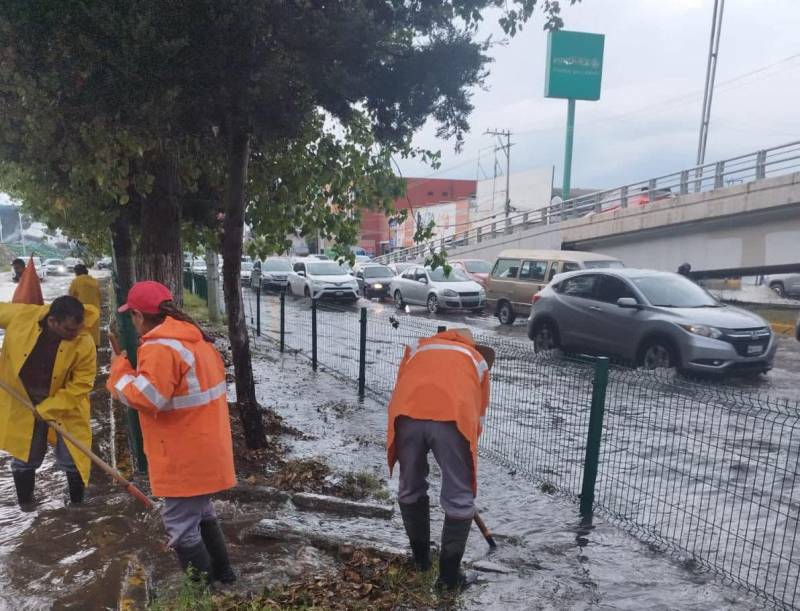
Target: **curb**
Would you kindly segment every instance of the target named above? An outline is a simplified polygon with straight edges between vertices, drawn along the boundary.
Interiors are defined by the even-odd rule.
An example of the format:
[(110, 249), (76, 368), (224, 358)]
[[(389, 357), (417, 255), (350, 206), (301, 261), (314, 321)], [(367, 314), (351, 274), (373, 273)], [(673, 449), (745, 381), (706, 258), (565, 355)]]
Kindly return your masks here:
[(787, 335), (791, 336), (794, 335), (795, 325), (788, 323), (771, 323), (771, 327), (774, 333), (782, 335)]

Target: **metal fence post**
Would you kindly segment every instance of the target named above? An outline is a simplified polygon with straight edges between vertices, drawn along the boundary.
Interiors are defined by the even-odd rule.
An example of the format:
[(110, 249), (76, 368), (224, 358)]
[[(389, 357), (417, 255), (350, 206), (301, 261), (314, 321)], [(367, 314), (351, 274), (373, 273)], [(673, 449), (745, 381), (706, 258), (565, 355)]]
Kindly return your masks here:
[(724, 187), (725, 163), (724, 161), (720, 161), (715, 164), (714, 187), (715, 189)]
[[(126, 423), (128, 443), (132, 455), (134, 470), (140, 474), (146, 474), (148, 469), (147, 459), (144, 453), (141, 429), (138, 412), (128, 406), (126, 410)], [(139, 339), (129, 313), (116, 314), (118, 331), (122, 346), (132, 367), (137, 368), (137, 351)], [(117, 304), (121, 304), (127, 302), (127, 291), (122, 290), (115, 271), (113, 277), (113, 282), (115, 297)]]
[(285, 348), (285, 294), (286, 296), (285, 290), (282, 290), (280, 296), (280, 352), (283, 353)]
[(628, 207), (628, 189), (627, 185), (620, 188), (620, 207), (624, 209)]
[(317, 357), (317, 299), (312, 297), (312, 303), (311, 307), (312, 313), (312, 367), (314, 371), (317, 371), (318, 362)]
[(688, 169), (680, 172), (680, 194), (683, 195), (688, 194), (689, 190), (689, 174)]
[(261, 304), (261, 295), (260, 284), (256, 291), (256, 336), (261, 336), (261, 312), (260, 308)]
[(365, 392), (366, 353), (367, 329), (367, 308), (363, 306), (360, 310), (360, 333), (359, 356), (358, 392), (359, 394), (359, 398), (363, 399)]
[(757, 152), (756, 163), (756, 179), (762, 179), (766, 177), (766, 168), (767, 150), (761, 150)]
[(608, 382), (609, 359), (605, 357), (599, 357), (595, 364), (592, 399), (582, 483), (580, 499), (580, 512), (582, 516), (592, 515), (595, 494), (595, 484), (597, 478), (605, 403), (606, 389)]

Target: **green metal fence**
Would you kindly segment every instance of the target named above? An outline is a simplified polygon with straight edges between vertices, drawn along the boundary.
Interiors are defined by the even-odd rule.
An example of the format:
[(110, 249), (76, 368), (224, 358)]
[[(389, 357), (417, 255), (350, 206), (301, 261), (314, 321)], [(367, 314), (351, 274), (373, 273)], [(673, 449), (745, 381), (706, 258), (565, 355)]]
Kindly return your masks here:
[(183, 274), (183, 285), (184, 289), (198, 296), (208, 303), (208, 283), (206, 275), (184, 271)]
[[(480, 445), (480, 453), (525, 475), (543, 488), (580, 502), (581, 514), (597, 512), (657, 548), (675, 554), (692, 564), (714, 571), (724, 579), (756, 593), (777, 608), (795, 608), (800, 585), (799, 520), (800, 403), (761, 396), (710, 382), (696, 383), (671, 374), (612, 367), (607, 362), (565, 357), (557, 353), (535, 354), (530, 343), (473, 331), (477, 341), (496, 349), (490, 407)], [(385, 400), (390, 396), (405, 345), (436, 332), (439, 321), (404, 315), (389, 307), (364, 310), (286, 298), (284, 309), (278, 296), (262, 296), (258, 305), (252, 292), (245, 291), (247, 320), (259, 320), (257, 341), (269, 341), (306, 356), (320, 367), (355, 383), (363, 377), (363, 390)]]

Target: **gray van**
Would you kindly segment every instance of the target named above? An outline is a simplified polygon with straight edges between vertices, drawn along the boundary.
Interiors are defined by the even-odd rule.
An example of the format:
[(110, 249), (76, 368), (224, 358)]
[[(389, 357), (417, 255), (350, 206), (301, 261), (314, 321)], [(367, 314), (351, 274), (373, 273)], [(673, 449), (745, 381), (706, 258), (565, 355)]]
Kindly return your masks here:
[(496, 261), (491, 273), (486, 281), (487, 305), (502, 324), (513, 324), (517, 316), (529, 316), (533, 296), (551, 281), (557, 273), (597, 268), (619, 268), (624, 267), (622, 262), (612, 257), (597, 253), (580, 251), (536, 250), (513, 249), (501, 252)]

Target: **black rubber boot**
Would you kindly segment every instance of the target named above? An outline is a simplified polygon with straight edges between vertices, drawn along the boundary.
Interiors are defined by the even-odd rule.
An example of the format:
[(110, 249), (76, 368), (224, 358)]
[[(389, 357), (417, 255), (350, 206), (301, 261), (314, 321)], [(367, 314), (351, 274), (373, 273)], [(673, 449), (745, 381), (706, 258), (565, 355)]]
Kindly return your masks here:
[(413, 503), (399, 503), (402, 518), (412, 551), (415, 567), (421, 571), (427, 571), (431, 568), (430, 553), (430, 520), (429, 497), (425, 495)]
[(191, 567), (192, 571), (192, 579), (196, 581), (201, 581), (208, 582), (212, 574), (211, 561), (209, 553), (203, 541), (191, 546), (177, 546), (175, 550), (181, 569), (186, 573)]
[(230, 564), (228, 553), (223, 532), (216, 518), (211, 520), (205, 520), (200, 522), (200, 528), (201, 536), (210, 556), (211, 560), (212, 570), (211, 574), (214, 580), (227, 584), (235, 582), (237, 577)]
[(84, 493), (85, 487), (83, 481), (79, 472), (67, 471), (66, 473), (68, 485), (68, 503), (72, 505), (82, 503), (84, 499)]
[(34, 491), (35, 477), (35, 471), (31, 470), (26, 470), (22, 471), (12, 471), (19, 505), (23, 511), (32, 511), (35, 507)]
[(446, 517), (442, 532), (441, 548), (439, 562), (439, 577), (436, 584), (439, 589), (460, 590), (475, 582), (475, 575), (466, 575), (460, 569), (461, 562), (473, 519), (462, 520)]

